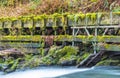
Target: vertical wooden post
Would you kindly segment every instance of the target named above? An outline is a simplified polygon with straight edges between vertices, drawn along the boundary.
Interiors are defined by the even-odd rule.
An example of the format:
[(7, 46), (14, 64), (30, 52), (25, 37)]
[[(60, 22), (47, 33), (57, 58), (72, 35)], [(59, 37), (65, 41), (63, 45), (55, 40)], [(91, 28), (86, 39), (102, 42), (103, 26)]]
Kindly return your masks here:
[(73, 29), (72, 35), (73, 37), (72, 46), (74, 46), (74, 37), (75, 29), (73, 27), (72, 31)]
[(95, 26), (95, 33), (94, 44), (94, 54), (98, 53), (97, 52), (97, 28)]

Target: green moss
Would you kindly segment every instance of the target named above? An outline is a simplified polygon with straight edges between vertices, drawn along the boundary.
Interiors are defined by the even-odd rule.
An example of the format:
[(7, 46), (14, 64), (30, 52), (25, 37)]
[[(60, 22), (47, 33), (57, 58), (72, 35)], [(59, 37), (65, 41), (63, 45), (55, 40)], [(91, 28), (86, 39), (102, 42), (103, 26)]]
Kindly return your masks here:
[(80, 22), (79, 21), (83, 22), (86, 16), (84, 15), (86, 14), (80, 13), (79, 14), (75, 14), (75, 18), (74, 16), (76, 22)]
[(41, 48), (40, 50), (42, 58), (43, 56), (44, 58), (45, 54), (44, 48)]
[(81, 13), (80, 12), (79, 16), (81, 20), (84, 20), (85, 18), (85, 14)]
[(66, 55), (59, 59), (59, 61), (57, 63), (59, 64), (64, 61), (69, 61), (67, 62), (74, 61), (76, 62), (78, 58), (78, 56), (74, 55)]
[(13, 63), (14, 63), (14, 58), (12, 57), (6, 57), (4, 64), (8, 64), (6, 65)]
[(54, 55), (54, 54), (57, 49), (58, 48), (60, 47), (54, 45), (50, 47), (49, 53), (50, 55)]
[(74, 21), (75, 19), (74, 15), (68, 15), (68, 17), (67, 15), (68, 19)]
[[(2, 35), (1, 40), (8, 40), (19, 41), (23, 40), (21, 41), (25, 40), (23, 41), (30, 41), (28, 40), (35, 41), (42, 41), (43, 39), (41, 36), (37, 35), (34, 36), (26, 35), (25, 36), (23, 35), (19, 36), (3, 36)], [(115, 42), (118, 41), (119, 43), (120, 40), (119, 39), (120, 37), (118, 36), (97, 36), (98, 43), (99, 42), (105, 42), (109, 41), (107, 42), (111, 41)], [(59, 35), (54, 37), (54, 41), (72, 41), (73, 40), (73, 36), (71, 35)], [(75, 36), (76, 39), (82, 41), (93, 41), (95, 37), (96, 36), (91, 35), (89, 36), (80, 35)]]
[[(2, 22), (9, 21), (13, 22), (12, 21), (20, 20), (25, 23), (26, 21), (30, 21), (31, 20), (35, 22), (37, 21), (41, 21), (42, 23), (41, 27), (40, 25), (41, 29), (43, 29), (44, 30), (46, 25), (47, 24), (45, 24), (47, 19), (52, 18), (54, 21), (54, 25), (52, 26), (57, 27), (56, 20), (57, 22), (58, 18), (60, 18), (62, 22), (63, 25), (62, 25), (65, 29), (67, 26), (67, 20), (70, 20), (74, 22), (75, 20), (77, 23), (78, 20), (84, 23), (82, 24), (85, 25), (84, 22), (85, 24), (85, 18), (87, 18), (89, 22), (88, 23), (88, 24), (93, 25), (94, 25), (95, 21), (97, 21), (97, 18), (100, 19), (102, 18), (100, 17), (106, 16), (104, 17), (109, 16), (109, 13), (89, 13), (85, 14), (81, 13), (76, 14), (64, 13), (63, 14), (55, 13), (53, 14), (49, 15), (44, 14), (40, 15), (30, 15), (26, 16), (14, 17), (1, 17), (0, 20)], [(119, 16), (120, 14), (119, 12), (113, 12), (113, 14)], [(103, 24), (104, 23), (105, 23), (106, 20), (103, 20)], [(102, 20), (99, 20), (101, 21), (102, 21)]]
[(3, 63), (4, 62), (3, 58), (0, 58), (0, 63)]
[(21, 60), (21, 58), (17, 58), (19, 59), (16, 59), (10, 69), (13, 70), (15, 70), (17, 67), (19, 63), (19, 60)]
[(89, 56), (91, 54), (87, 52), (85, 52), (81, 55), (80, 56), (77, 60), (77, 63), (79, 63)]
[(91, 15), (91, 13), (87, 13), (86, 16), (86, 18), (90, 19)]
[(61, 16), (61, 14), (57, 13), (55, 13), (51, 16), (54, 18), (62, 17)]
[(95, 22), (97, 19), (97, 14), (96, 13), (92, 13), (90, 19), (91, 17), (92, 22)]
[(46, 56), (41, 58), (41, 62), (40, 63), (44, 65), (49, 65), (56, 64), (55, 61), (55, 59), (54, 59), (48, 55)]
[(92, 2), (97, 2), (99, 0), (89, 0)]
[(52, 46), (49, 51), (47, 55), (41, 58), (41, 63), (44, 64), (48, 65), (55, 64), (59, 64), (59, 62), (61, 62), (63, 60), (76, 60), (77, 58), (78, 48), (77, 47), (67, 46), (63, 47), (65, 48), (61, 48), (57, 46)]
[(19, 36), (2, 36), (1, 40), (2, 39), (3, 40), (7, 40), (20, 41), (20, 40), (23, 41), (21, 40), (27, 41), (31, 40), (32, 41), (38, 41), (42, 40), (42, 37), (38, 35), (33, 36), (27, 35), (23, 36), (25, 35), (21, 35)]
[[(41, 14), (43, 15), (30, 15), (26, 16), (12, 17), (2, 17), (1, 16), (0, 21), (11, 21), (20, 20), (25, 21), (33, 19), (31, 20), (35, 19), (33, 20), (40, 20), (49, 18), (53, 18), (66, 17), (66, 15), (69, 19), (74, 20), (75, 15), (77, 19), (78, 18), (79, 18), (83, 20), (85, 17), (85, 16), (91, 18), (91, 19), (95, 19), (96, 17), (96, 13), (87, 13), (86, 15), (82, 13), (76, 14), (65, 13), (61, 14), (57, 13), (55, 13), (51, 15)], [(98, 15), (99, 18), (103, 15), (108, 13), (98, 13)], [(120, 12), (113, 12), (113, 14), (118, 15), (120, 15)]]
[(20, 65), (21, 70), (22, 69), (27, 67), (31, 68), (39, 66), (41, 62), (41, 60), (39, 56), (40, 55), (31, 56), (33, 55), (29, 55), (25, 54), (27, 55), (23, 58), (25, 60), (21, 62), (23, 63)]
[(96, 66), (111, 66), (109, 65), (115, 66), (119, 65), (120, 61), (119, 63), (119, 60), (115, 60), (110, 59), (101, 61), (99, 63), (98, 62)]

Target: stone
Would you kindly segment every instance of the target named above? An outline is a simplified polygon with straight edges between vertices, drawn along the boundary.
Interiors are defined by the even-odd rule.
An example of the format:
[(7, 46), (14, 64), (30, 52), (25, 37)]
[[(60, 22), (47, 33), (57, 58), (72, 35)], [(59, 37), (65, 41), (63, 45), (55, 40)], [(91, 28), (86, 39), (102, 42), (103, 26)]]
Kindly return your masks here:
[(24, 54), (20, 51), (18, 49), (12, 48), (10, 49), (8, 49), (0, 51), (0, 56), (4, 57), (2, 56), (8, 56), (9, 55), (15, 57), (23, 56)]
[(76, 65), (76, 60), (63, 60), (65, 61), (61, 61), (60, 64), (60, 65), (65, 66), (71, 66)]

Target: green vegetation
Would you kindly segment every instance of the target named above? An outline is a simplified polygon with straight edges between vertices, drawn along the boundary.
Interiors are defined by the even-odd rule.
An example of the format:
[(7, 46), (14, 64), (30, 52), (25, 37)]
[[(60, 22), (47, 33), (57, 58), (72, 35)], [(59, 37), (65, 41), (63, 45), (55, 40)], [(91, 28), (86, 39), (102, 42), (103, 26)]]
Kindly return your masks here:
[(97, 66), (108, 66), (112, 65), (113, 66), (120, 66), (119, 62), (120, 64), (120, 61), (119, 60), (107, 59), (108, 60), (103, 60), (96, 65)]
[[(9, 57), (8, 55), (3, 62), (2, 59), (4, 58), (1, 58), (0, 65), (0, 70), (4, 70), (5, 72), (9, 72), (13, 71), (17, 69), (23, 69), (27, 67), (31, 68), (40, 66), (41, 65), (76, 65), (77, 61), (77, 60), (79, 57), (78, 53), (79, 51), (77, 47), (68, 46), (62, 47), (64, 48), (56, 46), (52, 46), (46, 54), (44, 49), (44, 51), (43, 51), (45, 54), (42, 53), (41, 55), (41, 53), (36, 55), (24, 53), (24, 56), (22, 57), (14, 58), (14, 57), (9, 55)], [(3, 68), (6, 67), (5, 69)], [(63, 63), (64, 62), (66, 63)]]
[[(107, 42), (120, 42), (120, 37), (111, 35), (112, 36), (97, 36), (97, 37), (93, 35), (86, 36), (86, 33), (79, 32), (85, 35), (78, 35), (73, 37), (72, 35), (68, 35), (67, 32), (69, 26), (76, 26), (76, 25), (80, 26), (107, 25), (105, 24), (109, 25), (111, 24), (110, 17), (111, 17), (109, 12), (112, 12), (112, 20), (113, 20), (112, 24), (119, 24), (119, 20), (118, 17), (120, 17), (120, 0), (0, 0), (0, 41), (8, 41), (9, 44), (14, 44), (16, 49), (19, 44), (19, 48), (22, 49), (22, 53), (23, 53), (22, 57), (20, 56), (1, 53), (0, 54), (0, 70), (7, 72), (9, 72), (13, 71), (17, 69), (31, 68), (40, 66), (41, 65), (57, 65), (68, 66), (75, 65), (82, 61), (84, 59), (89, 56), (89, 54), (93, 53), (93, 49), (91, 49), (91, 45), (93, 45), (89, 42), (97, 40), (98, 44), (98, 51), (100, 48), (104, 48), (108, 50), (114, 50), (118, 49), (119, 51), (120, 46), (117, 45), (113, 46), (115, 45), (104, 44)], [(52, 44), (53, 46), (50, 45), (48, 50), (46, 50), (46, 43), (55, 42), (63, 42), (68, 43), (65, 41), (67, 41), (71, 44), (72, 40), (78, 44), (79, 43), (78, 47), (68, 46), (57, 46)], [(21, 41), (23, 41), (23, 44), (31, 43), (35, 43), (37, 42), (36, 46), (39, 51), (34, 53), (35, 52), (30, 52), (33, 50), (29, 50), (25, 48), (21, 45)], [(103, 60), (99, 63), (96, 65), (117, 65), (120, 61), (118, 60), (110, 59), (108, 60)], [(54, 37), (52, 32), (52, 39), (47, 41), (46, 37), (43, 36), (47, 33), (45, 33), (50, 26), (53, 30), (54, 34)], [(64, 34), (64, 35), (59, 34), (58, 36), (56, 32), (60, 27)], [(37, 33), (38, 34), (39, 32), (39, 35), (34, 34), (37, 27), (39, 29)], [(7, 43), (7, 46), (4, 45), (5, 49), (10, 48), (11, 48)], [(94, 30), (90, 30), (90, 33), (93, 34)], [(99, 33), (103, 32), (103, 30), (102, 30), (97, 33)], [(98, 42), (102, 42), (102, 44), (101, 44)], [(106, 58), (105, 56), (103, 59)]]
[[(44, 37), (44, 36), (35, 35), (33, 36), (27, 35), (23, 36), (25, 35), (21, 35), (19, 36), (5, 36), (1, 37), (1, 40), (12, 41), (25, 41), (23, 42), (28, 41), (30, 41), (41, 42)], [(100, 42), (120, 42), (119, 39), (120, 37), (118, 36), (109, 36), (105, 35), (107, 36), (97, 36), (97, 41)], [(73, 36), (71, 35), (58, 35), (53, 37), (55, 38), (52, 40), (57, 41), (72, 41), (73, 39)], [(95, 36), (92, 35), (88, 36), (80, 35), (78, 35), (74, 37), (74, 39), (77, 39), (79, 41), (84, 41), (89, 42), (90, 41), (94, 41), (95, 37)]]

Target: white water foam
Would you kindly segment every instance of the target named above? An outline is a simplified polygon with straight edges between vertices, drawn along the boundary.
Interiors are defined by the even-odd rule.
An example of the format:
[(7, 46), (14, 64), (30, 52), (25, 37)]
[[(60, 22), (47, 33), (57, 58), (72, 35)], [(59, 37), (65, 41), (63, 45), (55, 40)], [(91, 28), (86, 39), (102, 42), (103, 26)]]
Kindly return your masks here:
[(29, 70), (17, 72), (15, 72), (5, 75), (0, 75), (0, 78), (54, 78), (55, 77), (64, 75), (73, 73), (78, 72), (80, 72), (90, 70), (89, 68), (82, 69), (70, 68), (66, 68), (68, 69), (64, 68), (60, 69), (62, 68), (46, 68), (42, 69), (38, 68), (40, 69)]

